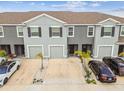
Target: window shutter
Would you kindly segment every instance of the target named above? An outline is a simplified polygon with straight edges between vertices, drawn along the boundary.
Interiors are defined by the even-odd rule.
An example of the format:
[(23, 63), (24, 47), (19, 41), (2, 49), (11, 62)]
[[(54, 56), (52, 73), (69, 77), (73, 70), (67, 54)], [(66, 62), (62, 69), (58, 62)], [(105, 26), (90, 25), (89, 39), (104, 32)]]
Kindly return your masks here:
[(43, 36), (41, 34), (41, 27), (38, 28), (39, 32), (39, 37)]
[(28, 29), (28, 37), (31, 37), (31, 32), (30, 27), (26, 28)]
[(105, 36), (104, 35), (104, 27), (102, 27), (101, 30), (101, 37)]
[(53, 28), (49, 27), (49, 37), (52, 37), (52, 29)]
[(112, 27), (112, 37), (114, 37), (115, 29), (115, 27)]
[(62, 37), (62, 27), (60, 27), (60, 37)]

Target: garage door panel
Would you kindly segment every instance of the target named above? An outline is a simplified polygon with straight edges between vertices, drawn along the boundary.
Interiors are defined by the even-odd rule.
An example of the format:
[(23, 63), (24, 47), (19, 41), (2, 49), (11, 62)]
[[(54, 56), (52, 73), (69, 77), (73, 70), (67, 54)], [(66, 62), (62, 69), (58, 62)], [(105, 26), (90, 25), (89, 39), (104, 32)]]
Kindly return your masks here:
[(31, 58), (35, 58), (38, 53), (42, 53), (42, 46), (30, 46), (29, 49), (29, 57)]
[(101, 58), (103, 58), (105, 56), (111, 56), (112, 48), (111, 46), (100, 46), (99, 49), (98, 57)]
[(50, 46), (50, 58), (62, 58), (63, 56), (63, 47), (61, 46)]

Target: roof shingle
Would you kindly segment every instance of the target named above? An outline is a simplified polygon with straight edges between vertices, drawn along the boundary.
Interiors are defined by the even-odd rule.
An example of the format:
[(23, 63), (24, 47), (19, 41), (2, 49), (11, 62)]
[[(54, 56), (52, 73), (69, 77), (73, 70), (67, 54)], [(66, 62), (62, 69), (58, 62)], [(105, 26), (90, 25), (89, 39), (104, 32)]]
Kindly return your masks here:
[(20, 24), (32, 18), (42, 14), (44, 13), (56, 18), (61, 20), (69, 24), (96, 24), (101, 21), (105, 20), (109, 18), (111, 18), (120, 22), (120, 23), (124, 23), (124, 18), (119, 17), (106, 14), (94, 12), (79, 12), (63, 11), (45, 11), (47, 12), (43, 11), (32, 11), (28, 12), (8, 12), (0, 13), (0, 24)]

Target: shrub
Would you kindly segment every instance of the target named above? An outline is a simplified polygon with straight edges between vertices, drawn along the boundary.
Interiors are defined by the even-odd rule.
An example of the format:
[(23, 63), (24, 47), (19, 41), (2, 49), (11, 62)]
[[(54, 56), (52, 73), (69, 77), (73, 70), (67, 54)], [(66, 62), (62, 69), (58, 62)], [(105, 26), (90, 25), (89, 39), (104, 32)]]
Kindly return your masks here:
[(118, 55), (121, 57), (124, 57), (124, 52), (122, 52)]
[(0, 57), (6, 57), (7, 55), (6, 51), (4, 50), (0, 50)]

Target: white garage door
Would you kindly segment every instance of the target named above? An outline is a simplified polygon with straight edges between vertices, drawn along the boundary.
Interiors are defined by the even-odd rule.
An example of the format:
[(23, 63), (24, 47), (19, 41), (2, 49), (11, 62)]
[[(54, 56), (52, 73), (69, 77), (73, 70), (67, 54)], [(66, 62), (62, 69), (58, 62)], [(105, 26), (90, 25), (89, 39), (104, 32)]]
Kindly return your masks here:
[(98, 58), (102, 58), (106, 56), (111, 56), (112, 50), (112, 46), (101, 46), (99, 47)]
[(29, 58), (35, 58), (38, 53), (42, 53), (43, 55), (43, 47), (41, 46), (30, 46), (28, 47), (29, 49)]
[(63, 58), (63, 46), (50, 46), (50, 58)]

